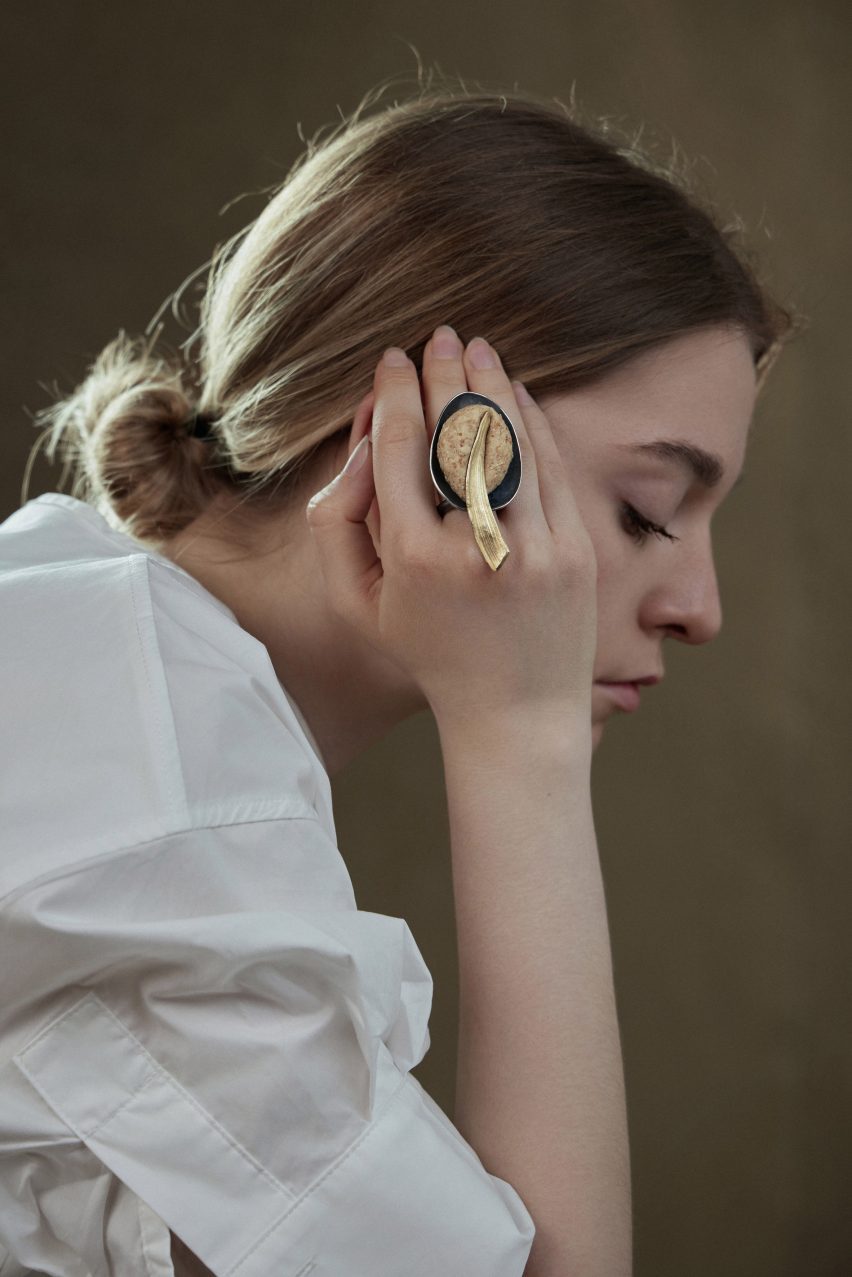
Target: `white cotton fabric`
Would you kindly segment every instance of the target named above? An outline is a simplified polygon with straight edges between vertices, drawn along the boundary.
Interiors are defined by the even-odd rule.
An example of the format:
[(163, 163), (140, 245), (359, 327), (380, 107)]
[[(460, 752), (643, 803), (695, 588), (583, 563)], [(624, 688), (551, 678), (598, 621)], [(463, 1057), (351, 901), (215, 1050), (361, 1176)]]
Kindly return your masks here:
[(170, 1277), (170, 1228), (215, 1274), (248, 1277), (520, 1277), (532, 1246), (534, 1223), (515, 1189), (485, 1169), (475, 1152), (410, 1072), (429, 1048), (432, 979), (405, 920), (360, 910), (336, 838), (329, 778), (306, 720), (278, 680), (265, 646), (241, 628), (233, 612), (184, 570), (114, 528), (98, 511), (73, 497), (53, 491), (28, 502), (0, 528), (0, 1277), (37, 1272), (73, 1277)]

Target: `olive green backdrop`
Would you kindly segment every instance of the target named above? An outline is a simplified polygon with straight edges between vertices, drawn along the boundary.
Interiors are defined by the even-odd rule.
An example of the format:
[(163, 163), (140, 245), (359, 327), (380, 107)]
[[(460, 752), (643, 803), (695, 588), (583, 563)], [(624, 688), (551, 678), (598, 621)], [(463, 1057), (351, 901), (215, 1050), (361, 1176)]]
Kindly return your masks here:
[[(725, 625), (708, 648), (666, 644), (666, 683), (646, 693), (641, 713), (612, 720), (595, 759), (593, 783), (623, 1037), (633, 1160), (637, 1277), (839, 1277), (852, 1272), (850, 1021), (850, 610), (850, 176), (852, 7), (823, 0), (584, 0), (519, 4), (504, 0), (297, 4), (149, 1), (143, 5), (5, 0), (2, 10), (2, 91), (6, 99), (1, 518), (17, 509), (27, 455), (36, 435), (30, 420), (54, 383), (69, 391), (90, 359), (119, 328), (141, 332), (168, 293), (264, 204), (260, 195), (228, 202), (278, 181), (300, 150), (297, 122), (307, 135), (355, 106), (364, 91), (388, 75), (415, 76), (414, 44), (424, 62), (492, 88), (518, 86), (567, 100), (574, 82), (580, 105), (679, 144), (725, 211), (743, 216), (777, 291), (810, 316), (810, 329), (780, 358), (758, 410), (744, 482), (714, 522)], [(435, 978), (431, 1049), (415, 1075), (452, 1115), (456, 1040), (456, 964), (448, 837), (441, 760), (433, 721), (424, 714), (403, 725), (334, 781), (337, 826), (361, 908), (406, 917)], [(58, 487), (60, 472), (42, 461), (34, 468), (29, 496)]]

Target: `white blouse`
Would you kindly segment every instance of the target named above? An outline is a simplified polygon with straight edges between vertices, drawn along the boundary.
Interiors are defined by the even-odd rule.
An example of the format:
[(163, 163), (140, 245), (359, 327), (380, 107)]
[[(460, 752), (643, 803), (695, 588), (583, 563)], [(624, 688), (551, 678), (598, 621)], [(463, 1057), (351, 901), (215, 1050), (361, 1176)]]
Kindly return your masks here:
[(329, 778), (305, 719), (277, 678), (265, 646), (240, 627), (233, 612), (184, 570), (114, 528), (94, 507), (54, 491), (30, 500), (0, 526), (0, 1276), (37, 1272), (75, 1277), (169, 1277), (171, 1229), (216, 1274), (243, 1277), (520, 1277), (531, 1249), (535, 1225), (515, 1189), (491, 1173), (410, 1071), (428, 1051), (432, 979), (405, 920), (357, 909), (349, 874), (337, 846)]

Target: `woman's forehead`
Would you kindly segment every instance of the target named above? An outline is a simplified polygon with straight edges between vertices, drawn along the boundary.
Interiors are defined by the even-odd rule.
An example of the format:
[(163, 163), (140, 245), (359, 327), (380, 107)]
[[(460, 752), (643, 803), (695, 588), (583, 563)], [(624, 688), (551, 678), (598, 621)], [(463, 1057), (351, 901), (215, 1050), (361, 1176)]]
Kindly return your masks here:
[(740, 467), (756, 398), (756, 377), (750, 347), (744, 336), (727, 330), (706, 330), (677, 337), (586, 385), (541, 399), (557, 438), (606, 452), (614, 462), (647, 461), (673, 462), (691, 471), (695, 481), (708, 488), (716, 486), (733, 467)]

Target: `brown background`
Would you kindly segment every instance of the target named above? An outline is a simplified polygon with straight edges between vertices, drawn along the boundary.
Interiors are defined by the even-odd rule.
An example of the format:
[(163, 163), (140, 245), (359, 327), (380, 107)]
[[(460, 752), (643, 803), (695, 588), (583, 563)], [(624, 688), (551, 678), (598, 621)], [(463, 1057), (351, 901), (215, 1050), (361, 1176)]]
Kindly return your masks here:
[[(270, 2), (22, 3), (5, 1), (2, 11), (6, 142), (2, 518), (17, 508), (33, 429), (29, 418), (55, 381), (66, 392), (119, 327), (140, 332), (164, 299), (229, 234), (261, 211), (262, 196), (234, 197), (278, 182), (301, 148), (296, 123), (308, 134), (353, 108), (364, 91), (388, 75), (414, 76), (415, 57), (490, 88), (519, 87), (568, 99), (573, 81), (581, 106), (680, 145), (724, 210), (743, 216), (777, 290), (810, 316), (810, 329), (782, 357), (758, 410), (743, 483), (714, 522), (725, 626), (710, 647), (666, 646), (667, 682), (646, 694), (641, 713), (612, 722), (595, 760), (593, 783), (624, 1045), (634, 1179), (637, 1277), (838, 1277), (852, 1272), (850, 1025), (849, 582), (850, 428), (849, 60), (852, 10), (846, 4), (784, 0), (603, 0), (519, 5), (504, 1), (295, 5)], [(338, 832), (362, 908), (406, 917), (435, 978), (431, 1050), (415, 1074), (450, 1114), (453, 1108), (456, 976), (448, 840), (441, 760), (431, 718), (419, 715), (359, 759), (334, 783)], [(29, 496), (58, 487), (59, 472), (42, 462), (34, 469)]]

